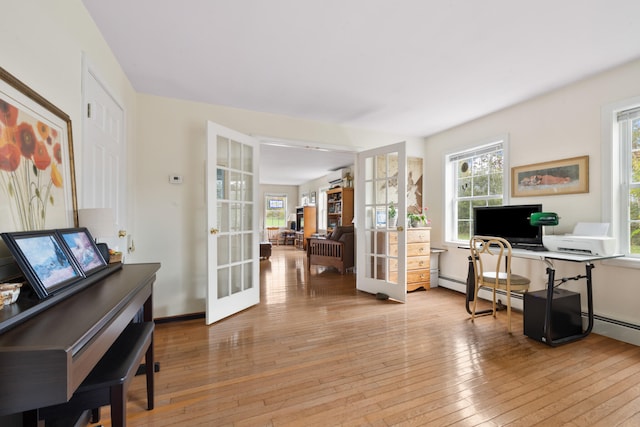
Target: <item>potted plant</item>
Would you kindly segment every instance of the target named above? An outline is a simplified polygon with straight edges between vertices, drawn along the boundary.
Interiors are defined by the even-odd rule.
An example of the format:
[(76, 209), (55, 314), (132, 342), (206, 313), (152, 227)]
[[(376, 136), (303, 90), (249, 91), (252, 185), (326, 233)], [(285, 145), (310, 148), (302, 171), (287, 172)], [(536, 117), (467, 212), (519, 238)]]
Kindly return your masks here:
[(393, 202), (390, 202), (388, 211), (389, 227), (396, 227), (397, 223), (397, 211), (395, 207)]
[(426, 211), (429, 209), (426, 207), (422, 209), (421, 213), (407, 213), (408, 220), (408, 224), (412, 227), (416, 228), (417, 227), (425, 226), (430, 224), (430, 220), (428, 218), (427, 220)]

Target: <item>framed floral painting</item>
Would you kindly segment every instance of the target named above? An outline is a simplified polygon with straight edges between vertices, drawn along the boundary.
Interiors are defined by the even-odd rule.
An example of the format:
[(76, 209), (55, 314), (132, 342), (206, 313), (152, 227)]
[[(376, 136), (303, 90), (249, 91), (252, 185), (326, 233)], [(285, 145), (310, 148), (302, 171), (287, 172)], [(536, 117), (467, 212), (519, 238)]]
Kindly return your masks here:
[(74, 165), (71, 120), (67, 115), (5, 70), (0, 67), (0, 232), (27, 231), (71, 227), (77, 227), (77, 206)]

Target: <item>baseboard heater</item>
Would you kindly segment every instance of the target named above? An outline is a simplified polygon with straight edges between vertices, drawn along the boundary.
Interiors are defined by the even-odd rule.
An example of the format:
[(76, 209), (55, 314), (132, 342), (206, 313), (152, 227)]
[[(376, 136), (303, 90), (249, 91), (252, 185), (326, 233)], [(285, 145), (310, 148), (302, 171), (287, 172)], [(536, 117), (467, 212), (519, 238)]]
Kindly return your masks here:
[[(599, 334), (605, 336), (621, 341), (640, 346), (640, 325), (630, 323), (595, 314), (594, 315), (594, 324), (593, 333)], [(439, 287), (442, 287), (466, 294), (466, 282), (456, 279), (443, 276), (439, 276)], [(523, 297), (519, 294), (512, 294), (512, 308), (521, 311), (523, 310)], [(480, 297), (484, 299), (491, 300), (491, 290), (480, 289)], [(506, 298), (506, 292), (502, 290), (497, 290), (497, 294), (503, 297), (502, 299)], [(587, 314), (582, 312), (583, 325), (587, 323)], [(464, 311), (464, 304), (461, 309)]]

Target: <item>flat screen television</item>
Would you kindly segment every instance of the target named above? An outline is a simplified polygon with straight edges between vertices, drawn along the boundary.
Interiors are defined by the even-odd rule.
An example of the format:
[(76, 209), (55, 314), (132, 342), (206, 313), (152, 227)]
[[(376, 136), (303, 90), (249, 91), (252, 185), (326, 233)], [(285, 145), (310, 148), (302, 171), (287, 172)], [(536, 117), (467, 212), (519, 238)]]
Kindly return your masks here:
[(514, 205), (498, 206), (478, 207), (474, 208), (473, 223), (474, 235), (495, 236), (505, 238), (514, 248), (537, 249), (544, 249), (542, 240), (543, 232), (542, 226), (534, 226), (530, 225), (530, 217), (533, 212), (542, 212), (542, 204), (530, 204), (528, 205)]

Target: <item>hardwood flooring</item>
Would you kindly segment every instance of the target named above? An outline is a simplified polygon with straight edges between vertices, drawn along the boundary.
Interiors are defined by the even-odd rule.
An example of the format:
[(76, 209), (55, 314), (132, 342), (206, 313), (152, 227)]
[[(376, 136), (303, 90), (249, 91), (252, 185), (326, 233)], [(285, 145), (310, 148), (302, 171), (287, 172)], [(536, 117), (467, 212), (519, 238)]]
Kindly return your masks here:
[[(497, 318), (481, 317), (472, 323), (464, 308), (464, 295), (441, 288), (408, 294), (408, 304), (376, 300), (375, 296), (355, 291), (355, 276), (320, 267), (306, 271), (304, 253), (291, 247), (274, 246), (271, 259), (261, 261), (262, 295), (261, 304), (207, 328), (202, 319), (156, 325), (155, 352), (162, 369), (156, 375), (156, 409), (145, 411), (144, 377), (135, 377), (129, 391), (128, 426), (415, 426), (419, 425), (508, 426), (640, 426), (640, 348), (594, 334), (580, 341), (553, 348), (522, 335), (522, 314), (513, 313), (514, 335), (507, 333), (506, 312), (499, 312)], [(103, 424), (108, 425), (108, 408), (102, 408)]]

